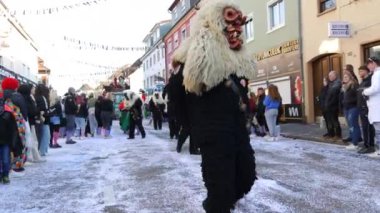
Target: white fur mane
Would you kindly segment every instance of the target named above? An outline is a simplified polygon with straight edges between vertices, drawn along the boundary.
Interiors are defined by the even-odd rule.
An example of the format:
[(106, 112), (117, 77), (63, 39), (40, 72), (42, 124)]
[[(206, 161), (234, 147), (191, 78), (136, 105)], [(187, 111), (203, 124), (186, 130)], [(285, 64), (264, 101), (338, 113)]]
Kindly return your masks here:
[(247, 52), (244, 46), (238, 51), (231, 50), (228, 42), (222, 30), (226, 27), (223, 15), (224, 8), (230, 6), (238, 9), (238, 6), (230, 1), (224, 0), (209, 0), (198, 12), (191, 30), (191, 36), (181, 44), (180, 48), (174, 53), (173, 60), (180, 62), (185, 63), (184, 72), (184, 85), (187, 91), (196, 93), (201, 96), (202, 92), (208, 91), (219, 84), (224, 80), (228, 78), (231, 74), (235, 74), (239, 77), (245, 77), (252, 80), (254, 74), (255, 64), (252, 57)]

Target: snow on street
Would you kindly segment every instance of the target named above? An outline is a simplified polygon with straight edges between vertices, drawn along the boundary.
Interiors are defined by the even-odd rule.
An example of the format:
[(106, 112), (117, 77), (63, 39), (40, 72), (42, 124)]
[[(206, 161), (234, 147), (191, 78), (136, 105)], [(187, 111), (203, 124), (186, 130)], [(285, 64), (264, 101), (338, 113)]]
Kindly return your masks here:
[[(112, 139), (92, 138), (81, 141), (74, 145), (65, 145), (62, 140), (63, 149), (48, 150), (47, 162), (27, 166), (25, 172), (21, 174), (11, 173), (11, 185), (0, 185), (0, 213), (28, 212), (113, 212), (173, 213), (178, 212), (191, 213), (203, 212), (201, 204), (206, 195), (200, 169), (200, 156), (189, 156), (187, 143), (182, 154), (175, 153), (176, 141), (167, 139), (169, 134), (166, 129), (160, 132), (154, 131), (151, 127), (147, 127), (147, 138), (142, 140), (138, 135), (135, 140), (128, 141), (115, 124)], [(259, 178), (250, 194), (237, 205), (236, 213), (249, 212), (380, 212), (380, 159), (372, 159), (347, 150), (340, 146), (285, 139), (278, 142), (265, 142), (261, 139), (253, 138), (252, 143), (256, 152), (257, 171)]]

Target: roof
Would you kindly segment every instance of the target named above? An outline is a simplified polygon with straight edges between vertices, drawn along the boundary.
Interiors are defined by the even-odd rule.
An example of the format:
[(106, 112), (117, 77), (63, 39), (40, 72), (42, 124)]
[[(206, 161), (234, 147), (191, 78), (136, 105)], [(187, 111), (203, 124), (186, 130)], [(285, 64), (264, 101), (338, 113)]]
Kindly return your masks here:
[(144, 37), (143, 41), (145, 41), (154, 31), (157, 27), (163, 24), (171, 23), (171, 20), (164, 20), (162, 21), (161, 21), (155, 24), (151, 29), (148, 34)]

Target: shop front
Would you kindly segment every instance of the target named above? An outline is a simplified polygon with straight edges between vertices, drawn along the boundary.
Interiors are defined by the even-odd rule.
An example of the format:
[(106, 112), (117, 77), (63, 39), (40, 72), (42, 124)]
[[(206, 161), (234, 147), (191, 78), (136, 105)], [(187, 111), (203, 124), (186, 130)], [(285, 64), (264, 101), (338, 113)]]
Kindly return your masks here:
[(256, 54), (255, 56), (257, 63), (257, 68), (255, 71), (255, 77), (250, 83), (250, 90), (256, 93), (258, 88), (267, 88), (268, 85), (273, 84), (278, 87), (282, 98), (282, 102), (284, 109), (284, 119), (287, 121), (303, 121), (304, 116), (303, 109), (303, 85), (301, 69), (301, 58), (299, 48), (299, 39), (286, 42), (269, 50)]

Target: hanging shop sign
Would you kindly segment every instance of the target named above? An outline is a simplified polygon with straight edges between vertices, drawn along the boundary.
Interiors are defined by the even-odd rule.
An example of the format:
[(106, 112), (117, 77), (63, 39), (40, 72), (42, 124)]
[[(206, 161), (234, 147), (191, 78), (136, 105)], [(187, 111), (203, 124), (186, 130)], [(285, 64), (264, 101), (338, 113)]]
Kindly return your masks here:
[(351, 28), (349, 23), (348, 22), (340, 21), (332, 21), (328, 23), (328, 37), (331, 38), (347, 38), (351, 37)]

